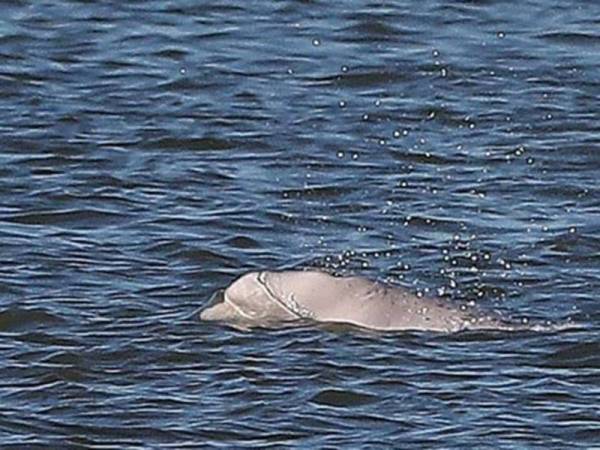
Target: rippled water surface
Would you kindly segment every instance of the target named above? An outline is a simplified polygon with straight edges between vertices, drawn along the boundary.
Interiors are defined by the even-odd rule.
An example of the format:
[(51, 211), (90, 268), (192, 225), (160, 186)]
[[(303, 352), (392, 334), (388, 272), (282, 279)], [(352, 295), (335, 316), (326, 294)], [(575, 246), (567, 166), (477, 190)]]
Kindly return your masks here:
[[(144, 449), (263, 446), (405, 448), (590, 448), (600, 443), (600, 183), (600, 3), (579, 1), (279, 1), (10, 1), (0, 1), (0, 445), (4, 449)], [(379, 334), (331, 327), (242, 331), (199, 321), (196, 313), (214, 292), (248, 270), (317, 267), (341, 274), (359, 274), (458, 302), (471, 301), (521, 321), (572, 321), (576, 326), (562, 331)]]

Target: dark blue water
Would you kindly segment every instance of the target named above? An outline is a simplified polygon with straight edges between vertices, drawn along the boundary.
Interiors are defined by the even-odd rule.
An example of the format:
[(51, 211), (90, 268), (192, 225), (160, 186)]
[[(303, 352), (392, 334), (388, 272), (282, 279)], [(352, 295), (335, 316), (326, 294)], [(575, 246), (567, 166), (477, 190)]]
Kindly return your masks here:
[[(291, 1), (156, 1), (102, 2), (13, 0), (0, 2), (0, 445), (4, 449), (148, 449), (220, 447), (389, 448), (590, 448), (600, 443), (600, 108), (600, 3), (585, 1)], [(577, 327), (554, 332), (412, 333), (390, 335), (326, 328), (239, 331), (199, 321), (195, 313), (213, 293), (249, 269), (319, 267), (338, 273), (356, 273), (455, 301), (472, 301), (521, 321), (573, 321)]]

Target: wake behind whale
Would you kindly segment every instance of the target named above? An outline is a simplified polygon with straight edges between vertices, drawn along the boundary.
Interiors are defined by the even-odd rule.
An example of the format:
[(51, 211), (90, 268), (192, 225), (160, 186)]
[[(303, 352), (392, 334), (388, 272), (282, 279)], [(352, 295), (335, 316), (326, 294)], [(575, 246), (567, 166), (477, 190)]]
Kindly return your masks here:
[(386, 285), (360, 277), (335, 277), (326, 273), (314, 271), (250, 272), (239, 278), (217, 295), (200, 313), (201, 320), (223, 322), (244, 327), (290, 325), (308, 321), (347, 324), (378, 331), (423, 330), (441, 332), (456, 332), (462, 330), (512, 330), (533, 328), (520, 323), (511, 323), (494, 314), (486, 314), (480, 311), (463, 309), (437, 298), (419, 297), (400, 287)]

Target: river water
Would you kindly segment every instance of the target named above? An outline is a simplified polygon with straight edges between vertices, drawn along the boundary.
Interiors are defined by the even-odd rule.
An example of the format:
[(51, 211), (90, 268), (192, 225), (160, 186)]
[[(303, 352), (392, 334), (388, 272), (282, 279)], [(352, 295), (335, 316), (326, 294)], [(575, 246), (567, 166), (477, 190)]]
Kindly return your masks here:
[[(600, 32), (600, 3), (585, 1), (292, 1), (53, 1), (9, 0), (0, 2), (0, 447), (6, 449), (161, 449), (285, 447), (318, 448), (590, 448), (600, 444)], [(330, 327), (243, 331), (198, 321), (197, 312), (212, 294), (248, 270), (317, 267), (339, 274), (359, 274), (455, 302), (473, 302), (519, 321), (571, 323), (561, 331), (380, 334)]]

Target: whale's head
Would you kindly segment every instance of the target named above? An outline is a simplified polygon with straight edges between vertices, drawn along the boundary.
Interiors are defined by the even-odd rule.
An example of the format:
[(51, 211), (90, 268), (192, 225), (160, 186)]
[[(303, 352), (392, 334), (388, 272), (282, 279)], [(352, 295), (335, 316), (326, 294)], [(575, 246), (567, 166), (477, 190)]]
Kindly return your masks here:
[(251, 272), (242, 276), (225, 289), (216, 293), (205, 308), (200, 312), (200, 319), (208, 321), (218, 321), (248, 325), (262, 325), (274, 321), (280, 321), (293, 320), (298, 318), (293, 312), (286, 308), (264, 282), (264, 272)]

